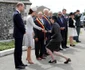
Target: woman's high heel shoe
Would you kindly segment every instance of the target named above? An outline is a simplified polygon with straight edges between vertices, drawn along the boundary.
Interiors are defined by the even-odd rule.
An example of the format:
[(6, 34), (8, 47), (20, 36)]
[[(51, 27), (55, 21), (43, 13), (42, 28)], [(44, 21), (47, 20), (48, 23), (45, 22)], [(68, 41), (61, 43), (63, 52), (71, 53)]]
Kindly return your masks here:
[(57, 63), (57, 61), (56, 60), (52, 61), (50, 59), (49, 63)]
[(31, 61), (28, 61), (29, 64), (35, 64)]
[(71, 60), (69, 57), (68, 60), (65, 61), (64, 64), (67, 64), (72, 61)]

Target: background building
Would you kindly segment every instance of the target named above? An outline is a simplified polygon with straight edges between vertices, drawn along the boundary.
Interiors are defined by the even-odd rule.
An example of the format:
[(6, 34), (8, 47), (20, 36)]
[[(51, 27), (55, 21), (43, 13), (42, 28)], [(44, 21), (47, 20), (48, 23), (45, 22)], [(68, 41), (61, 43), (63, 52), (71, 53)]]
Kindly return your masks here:
[(43, 13), (43, 9), (47, 8), (47, 9), (51, 10), (50, 9), (44, 6), (37, 6), (37, 12), (42, 11)]
[(13, 38), (13, 19), (12, 21), (13, 14), (14, 10), (15, 12), (15, 7), (17, 3), (18, 2), (22, 1), (25, 5), (25, 11), (21, 14), (23, 14), (23, 19), (26, 15), (27, 16), (28, 11), (31, 4), (29, 0), (0, 0), (0, 40), (14, 39)]

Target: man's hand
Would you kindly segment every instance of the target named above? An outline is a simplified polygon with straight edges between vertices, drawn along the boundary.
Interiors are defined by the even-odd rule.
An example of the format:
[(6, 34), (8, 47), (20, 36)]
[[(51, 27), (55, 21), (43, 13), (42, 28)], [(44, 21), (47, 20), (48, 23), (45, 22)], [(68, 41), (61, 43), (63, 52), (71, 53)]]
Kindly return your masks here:
[(41, 31), (46, 33), (47, 31), (45, 29), (41, 29), (43, 30)]
[(51, 33), (51, 30), (50, 30), (47, 32)]
[(63, 30), (66, 28), (64, 27), (59, 28), (62, 30)]
[(38, 41), (38, 38), (35, 38), (35, 41)]

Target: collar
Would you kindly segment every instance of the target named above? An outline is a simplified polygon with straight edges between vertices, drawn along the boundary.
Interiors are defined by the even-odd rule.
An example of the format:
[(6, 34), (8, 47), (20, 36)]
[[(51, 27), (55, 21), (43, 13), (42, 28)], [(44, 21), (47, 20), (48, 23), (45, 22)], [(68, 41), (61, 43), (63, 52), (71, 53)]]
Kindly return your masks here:
[(20, 13), (21, 13), (17, 8), (16, 10)]

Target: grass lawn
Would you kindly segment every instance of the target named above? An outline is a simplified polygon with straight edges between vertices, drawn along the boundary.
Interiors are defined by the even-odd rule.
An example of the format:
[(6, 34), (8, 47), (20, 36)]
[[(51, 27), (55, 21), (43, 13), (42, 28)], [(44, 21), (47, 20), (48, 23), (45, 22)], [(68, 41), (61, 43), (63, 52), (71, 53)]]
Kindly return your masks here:
[(14, 48), (14, 41), (9, 41), (11, 42), (0, 42), (0, 51), (2, 51), (8, 49)]
[[(14, 41), (9, 41), (11, 42), (0, 42), (0, 51), (6, 50), (9, 49), (14, 48)], [(68, 39), (68, 46), (70, 44)], [(75, 41), (74, 44), (77, 44)]]

